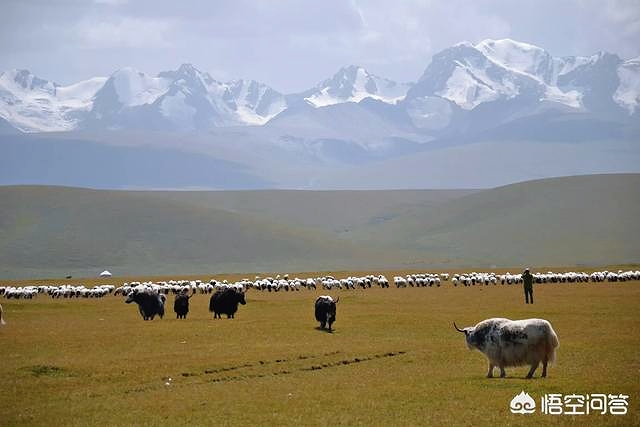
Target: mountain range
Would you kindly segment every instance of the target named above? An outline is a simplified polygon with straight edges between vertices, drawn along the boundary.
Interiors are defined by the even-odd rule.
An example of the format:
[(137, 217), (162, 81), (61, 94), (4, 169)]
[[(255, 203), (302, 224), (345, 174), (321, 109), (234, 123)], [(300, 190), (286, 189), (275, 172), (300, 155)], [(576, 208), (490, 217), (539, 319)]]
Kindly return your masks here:
[[(601, 52), (587, 57), (554, 57), (540, 47), (508, 39), (460, 43), (435, 54), (422, 75), (413, 83), (399, 83), (372, 74), (360, 66), (349, 66), (304, 92), (284, 95), (265, 84), (251, 80), (219, 81), (189, 64), (151, 76), (132, 68), (121, 68), (108, 77), (96, 77), (64, 87), (36, 76), (25, 70), (11, 70), (0, 74), (0, 148), (5, 154), (0, 183), (15, 184), (16, 166), (30, 161), (27, 149), (41, 151), (33, 141), (46, 141), (47, 148), (57, 143), (60, 159), (69, 158), (69, 141), (84, 141), (83, 149), (95, 144), (98, 148), (125, 151), (133, 149), (166, 150), (170, 158), (194, 153), (254, 177), (239, 187), (368, 188), (379, 178), (374, 169), (396, 169), (399, 164), (415, 162), (433, 167), (440, 172), (423, 178), (409, 177), (374, 184), (372, 188), (411, 188), (464, 186), (482, 187), (535, 178), (563, 175), (562, 170), (581, 173), (638, 172), (640, 123), (640, 58), (623, 60), (614, 53)], [(469, 166), (501, 156), (505, 162), (516, 161), (519, 156), (504, 156), (515, 140), (522, 149), (513, 154), (528, 155), (543, 167), (528, 174), (479, 179), (442, 172), (441, 165), (459, 161)], [(223, 177), (208, 177), (190, 184), (197, 187), (229, 188)], [(35, 172), (23, 182), (83, 185), (82, 180), (48, 182)], [(483, 155), (470, 160), (460, 149), (475, 150), (484, 143)], [(113, 181), (94, 184), (103, 187), (139, 185)], [(581, 143), (580, 155), (572, 157), (567, 144), (574, 146)], [(565, 165), (571, 157), (587, 169)]]

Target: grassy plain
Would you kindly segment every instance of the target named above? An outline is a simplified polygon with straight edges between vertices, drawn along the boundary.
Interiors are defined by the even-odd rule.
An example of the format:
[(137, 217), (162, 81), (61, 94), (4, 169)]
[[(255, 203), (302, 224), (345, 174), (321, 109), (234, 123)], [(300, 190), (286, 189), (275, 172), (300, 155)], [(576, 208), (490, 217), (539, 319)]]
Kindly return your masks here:
[[(536, 305), (524, 305), (521, 286), (454, 287), (446, 281), (441, 288), (378, 289), (330, 291), (325, 290), (271, 293), (250, 290), (235, 319), (213, 320), (208, 311), (208, 295), (194, 295), (188, 319), (176, 320), (171, 309), (174, 297), (169, 296), (165, 319), (142, 322), (136, 307), (124, 304), (122, 297), (109, 296), (102, 299), (54, 300), (42, 295), (33, 300), (2, 300), (7, 324), (0, 328), (0, 425), (115, 425), (367, 425), (472, 425), (640, 425), (640, 357), (639, 282), (541, 285), (535, 287)], [(468, 326), (488, 317), (520, 318), (541, 317), (551, 321), (560, 339), (556, 365), (550, 367), (548, 378), (524, 379), (528, 368), (508, 368), (506, 379), (487, 379), (484, 355), (468, 351), (461, 335), (452, 328), (452, 321)], [(629, 394), (628, 415), (541, 415), (540, 398), (547, 393), (574, 394)], [(340, 298), (334, 333), (317, 330), (312, 305), (317, 295), (329, 293)], [(539, 404), (535, 415), (514, 415), (509, 410), (510, 400), (524, 389)], [(87, 287), (98, 282), (86, 280)]]

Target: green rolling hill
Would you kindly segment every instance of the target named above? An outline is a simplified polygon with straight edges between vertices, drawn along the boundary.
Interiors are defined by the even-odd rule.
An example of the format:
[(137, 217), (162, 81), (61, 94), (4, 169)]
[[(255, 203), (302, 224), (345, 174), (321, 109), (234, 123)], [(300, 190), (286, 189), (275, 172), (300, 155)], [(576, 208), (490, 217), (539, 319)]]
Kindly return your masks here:
[(622, 263), (637, 263), (640, 259), (640, 179), (640, 174), (620, 174), (564, 177), (524, 182), (477, 192), (410, 215), (399, 217), (378, 226), (363, 228), (354, 233), (353, 241), (363, 240), (379, 242), (422, 253), (428, 258), (436, 258), (445, 254), (451, 263), (476, 266), (509, 265), (598, 265)]
[(94, 276), (105, 268), (117, 275), (178, 275), (232, 272), (279, 272), (406, 268), (434, 268), (514, 266), (594, 266), (640, 262), (640, 174), (578, 176), (530, 181), (487, 190), (333, 191), (148, 192), (93, 190), (63, 187), (29, 186), (0, 186), (0, 278)]

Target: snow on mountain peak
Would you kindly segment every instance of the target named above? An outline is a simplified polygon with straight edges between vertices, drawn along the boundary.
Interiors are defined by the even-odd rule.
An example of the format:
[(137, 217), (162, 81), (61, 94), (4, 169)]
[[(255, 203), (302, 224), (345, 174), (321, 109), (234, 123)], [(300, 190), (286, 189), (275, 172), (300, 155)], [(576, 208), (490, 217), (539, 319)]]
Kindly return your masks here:
[(221, 83), (212, 78), (208, 73), (201, 71), (191, 64), (184, 63), (175, 71), (166, 71), (162, 72), (157, 76), (170, 79), (176, 82), (181, 79), (184, 80), (184, 85), (191, 86), (197, 86), (201, 89), (214, 85), (220, 85)]
[(226, 84), (230, 99), (234, 99), (235, 113), (241, 122), (251, 125), (263, 125), (288, 107), (284, 96), (266, 85), (252, 80), (235, 80)]
[(541, 72), (545, 72), (551, 60), (551, 56), (544, 50), (536, 46), (508, 39), (495, 40), (487, 39), (479, 43), (474, 47), (485, 55), (489, 59), (505, 68), (507, 68), (534, 76), (538, 76)]
[(55, 83), (40, 79), (27, 70), (20, 70), (14, 69), (7, 72), (0, 74), (0, 86), (15, 93), (17, 92), (26, 94), (29, 93), (37, 92), (41, 94), (46, 94), (46, 96), (55, 95), (56, 89)]
[(509, 53), (509, 51), (534, 52), (544, 52), (544, 49), (528, 43), (516, 41), (508, 38), (502, 39), (485, 39), (475, 45), (474, 47), (482, 51), (492, 51), (498, 53)]
[(52, 82), (41, 79), (26, 70), (11, 70), (0, 75), (0, 116), (10, 122), (17, 128), (25, 132), (40, 131), (62, 131), (74, 129), (80, 120), (78, 116), (80, 112), (87, 112), (91, 107), (93, 97), (98, 89), (104, 85), (106, 78), (97, 77), (67, 86), (60, 86)]
[(118, 99), (124, 106), (129, 107), (153, 103), (156, 99), (167, 91), (171, 82), (170, 80), (162, 77), (151, 77), (131, 67), (124, 67), (112, 74), (113, 83)]
[(56, 92), (57, 98), (62, 101), (71, 103), (75, 103), (75, 105), (89, 106), (96, 93), (104, 84), (108, 79), (105, 77), (95, 77), (93, 78), (75, 83), (68, 86), (56, 86)]
[(355, 65), (341, 68), (333, 77), (320, 83), (310, 95), (304, 99), (315, 107), (320, 107), (347, 102), (359, 102), (363, 99), (368, 97), (388, 103), (395, 103), (404, 98), (409, 88), (409, 85), (397, 83), (371, 74), (363, 68)]
[(640, 57), (625, 61), (618, 69), (617, 72), (620, 82), (620, 84), (613, 96), (614, 101), (626, 109), (629, 114), (635, 113), (640, 103)]
[(452, 48), (459, 48), (474, 47), (474, 46), (471, 42), (467, 41), (462, 41), (453, 45)]
[(592, 108), (616, 109), (615, 103), (633, 113), (636, 104), (635, 87), (638, 78), (634, 67), (621, 65), (621, 60), (614, 54), (600, 53), (587, 57), (573, 57), (555, 58), (538, 46), (507, 39), (496, 40), (488, 39), (473, 45), (467, 42), (459, 43), (433, 56), (433, 60), (421, 78), (408, 94), (408, 101), (420, 105), (417, 100), (435, 96), (446, 99), (466, 110), (471, 110), (483, 103), (521, 98), (525, 103), (552, 102), (580, 110)]
[(408, 94), (409, 102), (434, 96), (446, 99), (466, 110), (471, 110), (483, 103), (495, 101), (501, 99), (510, 99), (519, 95), (530, 79), (521, 73), (507, 69), (498, 62), (490, 59), (480, 50), (467, 42), (463, 42), (436, 54), (421, 78)]
[(598, 113), (635, 115), (640, 111), (640, 58), (623, 61), (616, 55), (602, 52), (586, 57), (553, 57), (540, 47), (508, 39), (487, 39), (477, 43), (461, 42), (434, 55), (423, 75), (415, 84), (398, 83), (372, 74), (362, 67), (354, 65), (341, 68), (337, 73), (305, 92), (284, 96), (266, 85), (252, 80), (235, 80), (225, 83), (217, 81), (191, 64), (183, 64), (173, 71), (164, 71), (153, 77), (130, 67), (121, 68), (108, 77), (97, 77), (67, 86), (41, 79), (26, 70), (12, 70), (0, 73), (0, 117), (22, 131), (61, 131), (82, 128), (121, 128), (201, 130), (225, 126), (248, 125), (262, 125), (293, 105), (323, 107), (345, 103), (355, 103), (371, 98), (399, 108), (383, 106), (384, 111), (398, 111), (407, 114), (418, 128), (442, 129), (450, 122), (457, 108), (470, 111), (482, 104), (487, 105), (487, 111), (500, 108), (506, 116), (519, 107), (525, 113), (538, 109), (540, 103), (564, 105), (574, 109)]

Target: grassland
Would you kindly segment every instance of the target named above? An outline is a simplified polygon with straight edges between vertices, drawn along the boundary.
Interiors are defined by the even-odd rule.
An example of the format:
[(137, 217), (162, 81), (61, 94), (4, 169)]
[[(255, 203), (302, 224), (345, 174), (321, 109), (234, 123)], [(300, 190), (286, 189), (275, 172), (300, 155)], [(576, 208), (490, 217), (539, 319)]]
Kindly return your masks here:
[[(524, 305), (520, 286), (454, 287), (449, 283), (439, 288), (375, 289), (330, 292), (340, 298), (334, 334), (319, 331), (313, 317), (312, 302), (324, 290), (277, 293), (250, 291), (234, 320), (213, 320), (207, 309), (208, 295), (194, 295), (188, 320), (176, 320), (170, 310), (165, 319), (143, 322), (135, 307), (124, 304), (122, 297), (109, 296), (103, 299), (53, 300), (44, 295), (28, 301), (2, 300), (7, 324), (0, 329), (0, 425), (108, 425), (141, 425), (466, 425), (470, 426), (523, 425), (640, 425), (640, 362), (637, 351), (640, 346), (640, 282), (535, 286), (536, 305)], [(467, 350), (463, 337), (452, 328), (452, 321), (467, 326), (494, 315), (515, 318), (542, 317), (552, 322), (560, 340), (557, 361), (546, 379), (525, 380), (527, 367), (507, 369), (507, 379), (487, 379), (485, 356)], [(544, 393), (579, 394), (604, 393), (629, 395), (628, 415), (516, 415), (509, 413), (509, 401), (524, 389), (538, 401)]]

